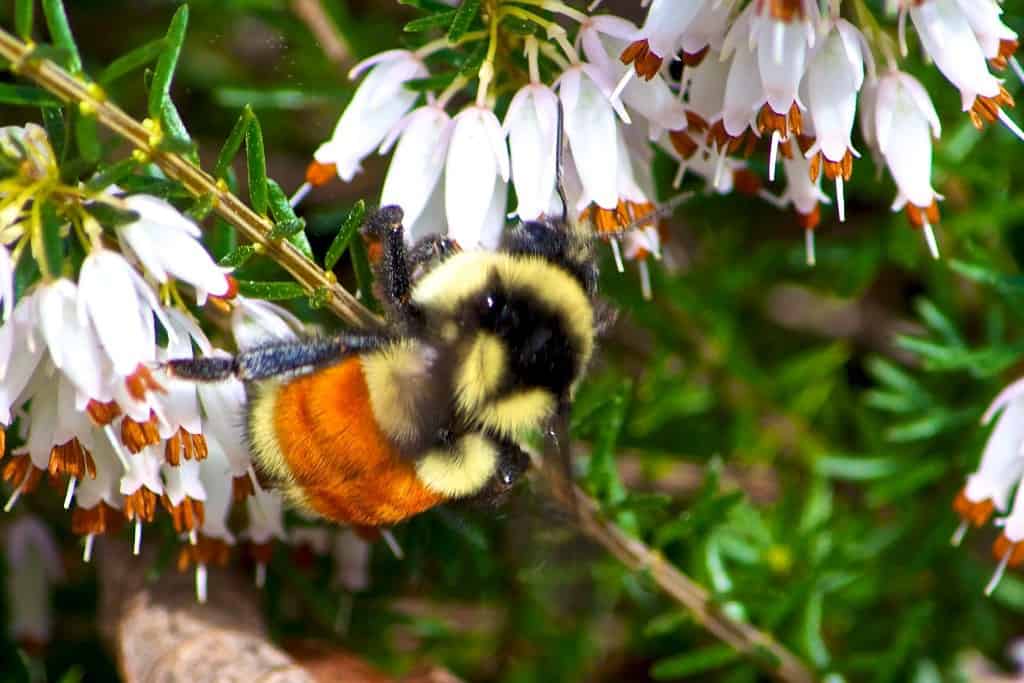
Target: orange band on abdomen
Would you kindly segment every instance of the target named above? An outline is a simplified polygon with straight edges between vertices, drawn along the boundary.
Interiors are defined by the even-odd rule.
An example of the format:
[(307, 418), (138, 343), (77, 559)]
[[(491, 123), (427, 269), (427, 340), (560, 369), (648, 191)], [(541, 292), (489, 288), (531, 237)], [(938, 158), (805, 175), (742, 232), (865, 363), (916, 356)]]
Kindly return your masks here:
[(427, 489), (418, 479), (412, 462), (399, 454), (379, 428), (370, 405), (368, 391), (359, 359), (354, 357), (336, 365), (290, 381), (278, 392), (274, 414), (275, 431), (282, 453), (296, 483), (311, 507), (323, 517), (339, 522), (368, 526), (377, 526), (394, 524), (443, 502), (443, 497)]

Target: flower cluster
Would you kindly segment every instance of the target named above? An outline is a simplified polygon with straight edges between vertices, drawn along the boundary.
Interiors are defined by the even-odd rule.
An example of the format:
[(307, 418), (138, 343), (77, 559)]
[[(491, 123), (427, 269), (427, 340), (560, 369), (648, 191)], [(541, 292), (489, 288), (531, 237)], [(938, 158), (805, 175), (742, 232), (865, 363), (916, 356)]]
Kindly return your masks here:
[[(84, 538), (84, 560), (89, 561), (95, 537), (131, 523), (135, 552), (139, 551), (144, 523), (152, 522), (162, 507), (185, 542), (178, 565), (197, 567), (197, 593), (204, 596), (206, 565), (224, 561), (236, 539), (227, 522), (232, 502), (247, 498), (248, 520), (244, 533), (257, 558), (267, 558), (266, 545), (284, 536), (280, 501), (257, 485), (244, 442), (237, 432), (245, 395), (240, 381), (197, 385), (167, 377), (160, 364), (168, 359), (225, 353), (213, 346), (193, 317), (181, 291), (193, 292), (198, 305), (211, 302), (228, 312), (237, 344), (295, 334), (301, 323), (278, 306), (236, 295), (233, 279), (215, 263), (200, 242), (196, 224), (163, 199), (143, 194), (127, 194), (112, 186), (95, 192), (63, 184), (45, 130), (29, 123), (25, 128), (0, 128), (0, 166), (6, 171), (0, 182), (0, 294), (3, 321), (0, 338), (0, 447), (11, 441), (1, 472), (13, 491), (3, 508), (9, 512), (21, 497), (33, 491), (45, 474), (52, 482), (65, 482), (64, 508), (72, 508), (72, 530)], [(26, 286), (20, 277), (15, 304), (15, 273), (29, 273), (29, 258), (42, 270), (37, 280)]]
[[(931, 183), (932, 144), (941, 132), (937, 115), (924, 86), (898, 66), (897, 44), (906, 52), (906, 21), (909, 16), (925, 54), (961, 93), (963, 108), (978, 128), (998, 120), (1023, 139), (1024, 135), (1007, 113), (1013, 99), (991, 70), (1016, 69), (1016, 34), (1001, 21), (1001, 7), (993, 0), (904, 0), (899, 9), (897, 40), (871, 20), (869, 30), (858, 27), (863, 7), (845, 17), (837, 0), (824, 15), (814, 0), (652, 0), (642, 27), (614, 15), (585, 13), (561, 2), (496, 2), (492, 22), (508, 17), (533, 23), (539, 31), (512, 44), (522, 48), (524, 67), (495, 87), (496, 32), (467, 33), (461, 41), (488, 40), (488, 58), (480, 68), (476, 98), (462, 106), (450, 104), (470, 80), (456, 75), (440, 94), (418, 86), (430, 80), (429, 57), (452, 46), (442, 38), (415, 50), (393, 50), (376, 55), (352, 70), (352, 78), (366, 74), (330, 139), (318, 149), (302, 193), (336, 175), (349, 182), (369, 153), (394, 151), (380, 202), (402, 204), (411, 225), (410, 237), (444, 230), (465, 248), (493, 248), (503, 227), (510, 180), (518, 203), (510, 215), (529, 220), (563, 211), (555, 192), (558, 104), (562, 104), (568, 153), (563, 175), (572, 219), (609, 238), (621, 271), (622, 255), (640, 262), (661, 251), (650, 162), (654, 147), (678, 161), (677, 187), (687, 172), (701, 178), (712, 191), (756, 193), (779, 207), (792, 207), (806, 233), (808, 262), (814, 263), (814, 230), (821, 221), (820, 205), (832, 201), (821, 188), (822, 176), (832, 183), (839, 221), (845, 220), (844, 188), (861, 153), (852, 142), (858, 111), (864, 145), (889, 171), (898, 189), (892, 209), (905, 211), (911, 225), (922, 229), (932, 255), (939, 256), (933, 226), (939, 220), (938, 195)], [(780, 156), (786, 187), (778, 194), (769, 193), (742, 160), (760, 146), (768, 156), (768, 182), (774, 182)], [(550, 18), (555, 14), (575, 22), (575, 37)]]

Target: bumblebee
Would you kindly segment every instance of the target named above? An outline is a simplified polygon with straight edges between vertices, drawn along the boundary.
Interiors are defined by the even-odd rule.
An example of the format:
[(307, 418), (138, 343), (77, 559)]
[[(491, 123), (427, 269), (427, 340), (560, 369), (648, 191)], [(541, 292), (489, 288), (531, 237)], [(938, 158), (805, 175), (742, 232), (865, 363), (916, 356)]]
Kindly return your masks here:
[(373, 214), (363, 231), (382, 248), (376, 271), (387, 322), (378, 330), (258, 346), (232, 357), (170, 360), (169, 371), (176, 377), (198, 381), (216, 381), (236, 377), (245, 382), (248, 398), (245, 430), (256, 469), (296, 507), (332, 521), (365, 527), (390, 526), (445, 502), (468, 499), (491, 501), (504, 495), (526, 471), (530, 460), (519, 444), (528, 432), (547, 429), (556, 419), (564, 426), (575, 387), (588, 365), (594, 349), (596, 274), (588, 241), (569, 230), (564, 220), (526, 222), (511, 231), (499, 252), (461, 251), (443, 236), (428, 236), (408, 250), (404, 241), (401, 209), (390, 205)]

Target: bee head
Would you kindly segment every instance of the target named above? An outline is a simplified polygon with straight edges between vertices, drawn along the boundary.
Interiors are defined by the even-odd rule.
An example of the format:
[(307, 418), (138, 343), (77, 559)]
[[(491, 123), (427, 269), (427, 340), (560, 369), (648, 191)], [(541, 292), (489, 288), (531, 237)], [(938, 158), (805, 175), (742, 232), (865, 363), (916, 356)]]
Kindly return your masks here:
[(591, 298), (595, 297), (597, 285), (597, 271), (588, 241), (573, 233), (565, 221), (549, 219), (523, 222), (508, 234), (503, 250), (512, 255), (530, 255), (542, 258), (562, 268), (576, 279)]

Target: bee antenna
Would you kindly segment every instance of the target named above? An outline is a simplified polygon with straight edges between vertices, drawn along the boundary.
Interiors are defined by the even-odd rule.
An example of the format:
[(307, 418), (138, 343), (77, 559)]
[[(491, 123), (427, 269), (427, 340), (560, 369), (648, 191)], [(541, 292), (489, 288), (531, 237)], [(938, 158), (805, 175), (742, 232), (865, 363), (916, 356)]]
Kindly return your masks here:
[(564, 226), (568, 224), (568, 204), (567, 197), (564, 185), (564, 110), (560, 97), (557, 101), (556, 136), (555, 172), (556, 190), (562, 205), (561, 222)]

